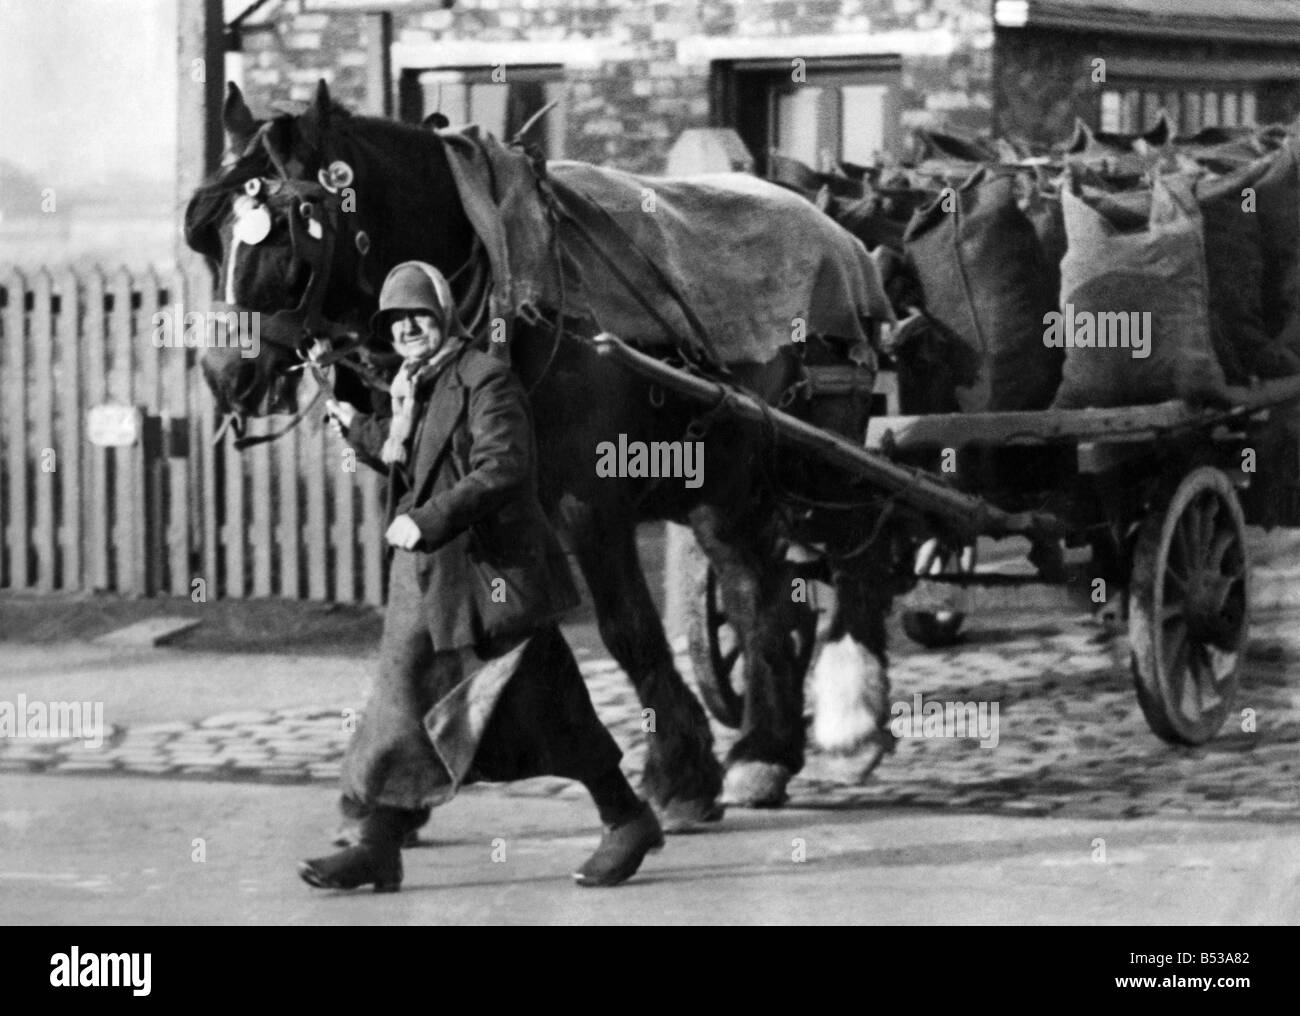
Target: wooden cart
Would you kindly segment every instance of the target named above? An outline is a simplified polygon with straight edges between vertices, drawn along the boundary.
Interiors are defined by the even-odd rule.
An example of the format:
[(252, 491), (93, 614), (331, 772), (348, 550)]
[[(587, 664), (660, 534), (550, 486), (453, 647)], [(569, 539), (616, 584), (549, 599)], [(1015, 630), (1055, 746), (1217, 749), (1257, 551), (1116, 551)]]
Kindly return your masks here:
[[(1061, 584), (1077, 578), (1054, 551), (1062, 546), (1090, 547), (1089, 579), (1127, 614), (1132, 667), (1139, 703), (1153, 731), (1168, 742), (1197, 746), (1214, 737), (1232, 708), (1249, 629), (1250, 575), (1242, 494), (1249, 504), (1287, 504), (1294, 510), (1298, 472), (1292, 462), (1265, 461), (1261, 453), (1288, 447), (1276, 437), (1281, 417), (1300, 403), (1300, 376), (1232, 390), (1229, 408), (1196, 410), (1180, 402), (1117, 409), (879, 417), (872, 420), (864, 447), (764, 405), (746, 393), (663, 364), (607, 334), (594, 340), (602, 353), (673, 392), (774, 430), (779, 439), (893, 495), (906, 509), (916, 549), (915, 566), (903, 585), (929, 589), (932, 607), (905, 606), (904, 625), (910, 636), (929, 646), (953, 641), (975, 604), (974, 590), (1029, 582)], [(737, 654), (725, 641), (726, 617), (707, 578), (691, 618), (693, 664), (705, 703), (721, 722), (738, 726), (742, 701)], [(970, 549), (979, 537), (1027, 536), (1039, 552), (1037, 576), (978, 573)], [(964, 458), (980, 464), (959, 481), (921, 465)], [(805, 662), (813, 654), (808, 632), (791, 633)]]

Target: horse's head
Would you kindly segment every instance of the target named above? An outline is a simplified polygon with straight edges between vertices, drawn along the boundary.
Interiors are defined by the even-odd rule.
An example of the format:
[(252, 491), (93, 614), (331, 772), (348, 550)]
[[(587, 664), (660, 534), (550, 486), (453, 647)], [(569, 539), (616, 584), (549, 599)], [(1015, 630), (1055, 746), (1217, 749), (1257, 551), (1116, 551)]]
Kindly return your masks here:
[[(432, 132), (350, 114), (332, 101), (322, 81), (313, 106), (298, 114), (283, 112), (268, 120), (256, 120), (236, 86), (230, 85), (222, 116), (230, 154), (224, 167), (194, 194), (185, 212), (185, 240), (216, 267), (218, 298), (228, 312), (258, 315), (258, 342), (228, 341), (210, 334), (200, 353), (200, 365), (221, 409), (242, 416), (294, 410), (304, 354), (319, 339), (360, 346), (368, 337), (365, 323), (375, 307), (376, 294), (387, 270), (399, 261), (420, 258), (445, 267), (473, 237), (451, 184), (441, 144)], [(438, 238), (444, 228), (458, 230), (456, 246)]]

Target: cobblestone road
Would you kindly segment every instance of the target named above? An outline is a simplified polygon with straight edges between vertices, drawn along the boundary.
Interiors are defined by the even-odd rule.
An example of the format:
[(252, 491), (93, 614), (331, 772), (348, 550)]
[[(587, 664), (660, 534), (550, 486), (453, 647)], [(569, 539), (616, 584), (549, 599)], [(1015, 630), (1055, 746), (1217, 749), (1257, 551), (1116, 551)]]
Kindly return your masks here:
[[(1300, 814), (1300, 622), (1294, 612), (1255, 622), (1236, 712), (1213, 742), (1196, 750), (1165, 745), (1149, 731), (1136, 703), (1126, 661), (1126, 642), (1080, 619), (1052, 618), (998, 628), (998, 618), (984, 618), (964, 645), (932, 652), (895, 639), (892, 701), (981, 701), (999, 704), (999, 738), (996, 748), (965, 739), (908, 738), (859, 786), (855, 759), (814, 754), (791, 786), (790, 808), (911, 808), (1104, 818), (1151, 816), (1295, 820)], [(349, 734), (339, 710), (307, 707), (275, 711), (243, 711), (211, 716), (198, 722), (152, 723), (114, 730), (101, 747), (37, 739), (0, 741), (0, 771), (268, 782), (334, 781)], [(593, 660), (581, 665), (599, 712), (626, 751), (625, 766), (634, 776), (641, 770), (645, 743), (639, 705), (628, 681), (611, 660)], [(564, 780), (541, 779), (490, 789), (513, 796), (584, 796), (584, 790)], [(725, 751), (735, 733), (715, 725), (719, 753)], [(1242, 731), (1242, 709), (1254, 709), (1255, 732)], [(689, 674), (689, 660), (677, 662)]]

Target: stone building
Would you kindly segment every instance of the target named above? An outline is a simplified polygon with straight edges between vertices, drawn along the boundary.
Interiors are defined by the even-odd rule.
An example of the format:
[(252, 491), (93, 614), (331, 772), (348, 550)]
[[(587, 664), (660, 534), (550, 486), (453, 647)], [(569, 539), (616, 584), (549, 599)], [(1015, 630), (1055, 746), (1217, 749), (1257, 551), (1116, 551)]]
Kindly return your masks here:
[(1205, 127), (1290, 121), (1300, 114), (1300, 3), (1295, 0), (997, 0), (994, 6), (993, 130), (1047, 143), (1067, 135), (1076, 117), (1106, 132), (1137, 133), (1152, 125), (1162, 108), (1183, 135)]
[(580, 159), (643, 172), (662, 172), (668, 147), (686, 127), (734, 126), (763, 169), (769, 148), (818, 166), (836, 159), (868, 163), (880, 152), (901, 153), (911, 127), (926, 126), (966, 133), (1003, 132), (1047, 143), (1068, 137), (1076, 115), (1105, 130), (1134, 131), (1166, 106), (1182, 128), (1292, 118), (1300, 109), (1300, 2), (1290, 0), (366, 0), (227, 0), (228, 73), (243, 85), (255, 109), (309, 98), (319, 77), (350, 107), (418, 121), (435, 110), (510, 137), (539, 107), (556, 100), (534, 136), (550, 156)]
[[(896, 150), (911, 125), (944, 124), (972, 133), (991, 127), (991, 10), (988, 0), (473, 0), (362, 3), (331, 0), (274, 0), (259, 6), (227, 36), (239, 55), (228, 62), (256, 110), (276, 101), (307, 100), (320, 76), (350, 108), (391, 113), (413, 121), (439, 109), (454, 122), (474, 120), (508, 136), (544, 103), (558, 98), (539, 135), (549, 155), (603, 163), (643, 172), (661, 171), (670, 143), (687, 127), (734, 125), (759, 160), (770, 146), (814, 164), (838, 157), (865, 163), (879, 150)], [(231, 22), (251, 1), (227, 3)]]

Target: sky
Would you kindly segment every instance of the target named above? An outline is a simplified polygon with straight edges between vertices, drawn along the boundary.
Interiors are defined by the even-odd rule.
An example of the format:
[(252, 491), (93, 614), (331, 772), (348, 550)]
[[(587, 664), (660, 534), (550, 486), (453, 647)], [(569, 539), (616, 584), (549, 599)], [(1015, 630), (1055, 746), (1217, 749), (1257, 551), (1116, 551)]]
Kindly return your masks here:
[(174, 0), (0, 0), (0, 155), (54, 186), (78, 187), (128, 172), (166, 183), (174, 179), (176, 54)]

